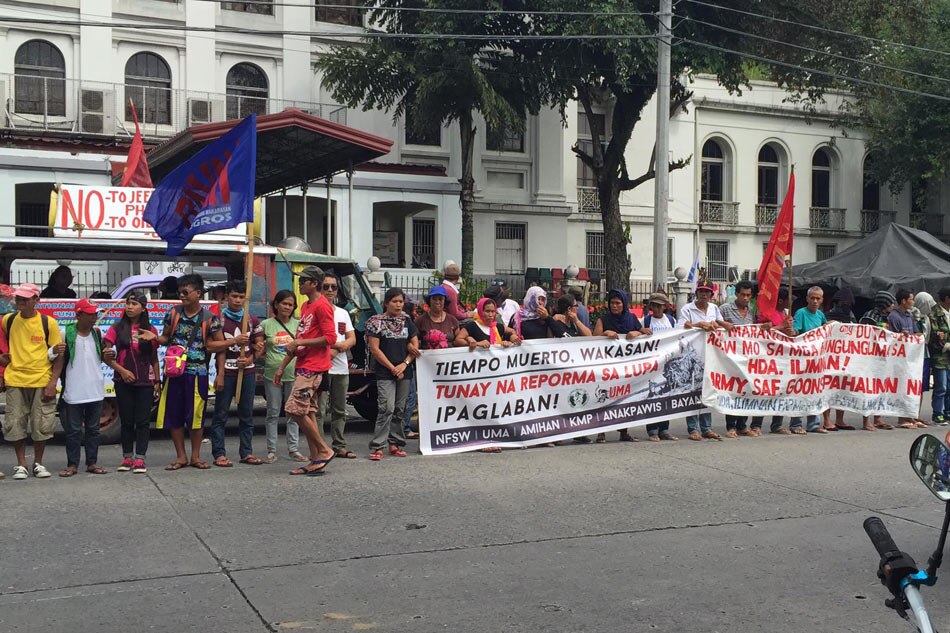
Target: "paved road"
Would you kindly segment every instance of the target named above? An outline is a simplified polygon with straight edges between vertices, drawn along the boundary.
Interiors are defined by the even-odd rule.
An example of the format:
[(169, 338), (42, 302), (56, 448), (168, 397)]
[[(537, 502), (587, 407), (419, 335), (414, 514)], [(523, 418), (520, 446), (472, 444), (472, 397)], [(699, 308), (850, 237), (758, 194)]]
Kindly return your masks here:
[[(745, 632), (902, 631), (895, 615), (883, 607), (884, 591), (875, 578), (875, 555), (860, 526), (866, 515), (880, 513), (900, 543), (924, 562), (935, 544), (943, 510), (908, 467), (907, 450), (917, 431), (849, 432), (807, 437), (768, 436), (718, 442), (639, 443), (591, 445), (424, 458), (418, 455), (374, 463), (365, 460), (367, 432), (351, 432), (352, 445), (364, 458), (335, 461), (324, 478), (288, 477), (289, 461), (229, 469), (161, 471), (174, 454), (167, 438), (152, 443), (149, 475), (117, 474), (19, 482), (9, 480), (12, 449), (0, 445), (0, 461), (9, 478), (0, 483), (0, 632), (223, 631), (234, 633), (277, 631), (560, 632), (594, 631)], [(939, 622), (950, 623), (950, 578), (926, 593)], [(62, 446), (53, 446), (47, 464), (53, 470), (64, 466)], [(102, 462), (113, 468), (120, 456), (117, 447), (105, 447)], [(237, 437), (228, 436), (229, 447), (236, 452)]]

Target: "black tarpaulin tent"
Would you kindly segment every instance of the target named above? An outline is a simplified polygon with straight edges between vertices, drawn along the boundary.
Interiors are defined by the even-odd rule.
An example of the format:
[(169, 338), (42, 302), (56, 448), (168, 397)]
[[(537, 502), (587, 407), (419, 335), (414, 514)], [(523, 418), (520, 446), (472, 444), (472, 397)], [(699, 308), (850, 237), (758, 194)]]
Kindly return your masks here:
[(891, 223), (827, 260), (792, 267), (792, 283), (797, 288), (817, 285), (827, 288), (851, 288), (855, 296), (871, 299), (877, 291), (886, 290), (894, 292), (902, 287), (915, 292), (926, 291), (936, 297), (938, 289), (950, 285), (950, 246), (926, 232)]

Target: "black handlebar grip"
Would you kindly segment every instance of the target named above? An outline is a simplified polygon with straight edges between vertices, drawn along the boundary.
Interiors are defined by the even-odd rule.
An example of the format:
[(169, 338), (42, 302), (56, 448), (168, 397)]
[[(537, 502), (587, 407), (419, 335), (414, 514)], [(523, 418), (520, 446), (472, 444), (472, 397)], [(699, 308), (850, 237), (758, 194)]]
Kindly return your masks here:
[(868, 517), (863, 524), (864, 529), (882, 559), (890, 559), (900, 555), (901, 553), (885, 526), (879, 517)]

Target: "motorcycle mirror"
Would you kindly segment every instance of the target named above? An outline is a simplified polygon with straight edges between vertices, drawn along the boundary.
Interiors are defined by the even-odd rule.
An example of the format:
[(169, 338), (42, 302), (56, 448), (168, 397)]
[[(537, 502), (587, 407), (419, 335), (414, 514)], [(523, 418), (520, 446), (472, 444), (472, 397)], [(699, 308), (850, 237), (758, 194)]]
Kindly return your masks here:
[(937, 498), (943, 501), (950, 501), (950, 450), (937, 438), (928, 434), (917, 437), (910, 450), (910, 460), (912, 467), (920, 479)]

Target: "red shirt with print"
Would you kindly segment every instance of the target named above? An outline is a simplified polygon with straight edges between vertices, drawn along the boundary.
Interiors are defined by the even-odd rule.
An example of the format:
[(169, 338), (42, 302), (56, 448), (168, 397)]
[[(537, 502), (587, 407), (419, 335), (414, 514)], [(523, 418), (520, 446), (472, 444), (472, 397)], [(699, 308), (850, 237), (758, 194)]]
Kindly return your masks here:
[(301, 308), (301, 314), (296, 333), (296, 339), (313, 339), (325, 337), (327, 342), (325, 347), (299, 346), (296, 351), (296, 371), (321, 372), (328, 371), (331, 367), (330, 346), (336, 342), (337, 338), (333, 307), (325, 297), (321, 295), (314, 300), (306, 302)]

